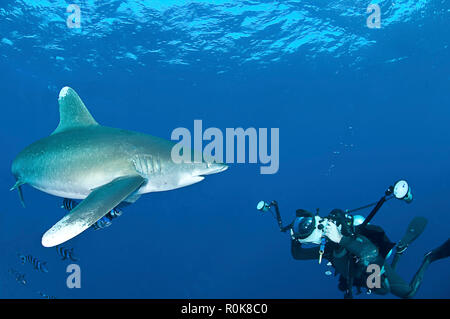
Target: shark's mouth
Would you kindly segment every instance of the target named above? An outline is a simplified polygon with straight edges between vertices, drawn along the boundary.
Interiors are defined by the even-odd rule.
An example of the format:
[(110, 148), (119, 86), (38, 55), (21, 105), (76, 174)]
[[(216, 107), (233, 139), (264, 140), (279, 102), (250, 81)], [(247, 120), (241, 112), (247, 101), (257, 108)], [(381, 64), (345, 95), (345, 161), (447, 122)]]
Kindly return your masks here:
[(224, 171), (228, 169), (228, 166), (225, 165), (221, 167), (216, 173), (219, 173)]
[(197, 176), (187, 175), (179, 179), (178, 186), (181, 187), (182, 187), (194, 184), (199, 182), (203, 180), (206, 177), (201, 176)]
[(207, 172), (204, 172), (200, 175), (198, 176), (205, 176), (214, 174), (222, 172), (228, 169), (228, 166), (224, 165), (220, 165), (222, 166), (217, 166), (213, 168), (209, 169), (211, 170)]

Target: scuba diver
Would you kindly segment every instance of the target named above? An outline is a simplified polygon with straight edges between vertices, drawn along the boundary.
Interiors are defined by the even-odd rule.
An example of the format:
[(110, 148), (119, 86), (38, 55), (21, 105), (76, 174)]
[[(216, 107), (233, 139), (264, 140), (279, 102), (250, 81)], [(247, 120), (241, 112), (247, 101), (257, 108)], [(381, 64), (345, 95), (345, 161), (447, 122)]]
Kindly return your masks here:
[[(422, 217), (416, 217), (411, 221), (403, 238), (396, 244), (391, 242), (381, 227), (369, 223), (374, 216), (386, 201), (394, 197), (409, 203), (413, 200), (411, 190), (406, 181), (400, 180), (394, 186), (390, 186), (383, 197), (377, 202), (356, 209), (344, 211), (339, 209), (333, 209), (327, 217), (320, 217), (317, 210), (316, 214), (300, 209), (296, 211), (296, 217), (293, 222), (286, 226), (283, 226), (277, 202), (273, 200), (269, 205), (263, 201), (258, 203), (257, 209), (263, 212), (270, 211), (273, 215), (272, 206), (275, 210), (275, 217), (282, 232), (289, 232), (291, 236), (291, 253), (294, 259), (301, 260), (309, 260), (318, 259), (319, 263), (324, 259), (328, 260), (330, 265), (335, 268), (335, 275), (340, 274), (338, 288), (345, 293), (343, 298), (353, 298), (353, 287), (356, 287), (358, 294), (361, 293), (361, 288), (366, 288), (368, 293), (384, 294), (391, 293), (401, 298), (413, 298), (422, 282), (425, 271), (431, 263), (450, 256), (450, 238), (437, 248), (432, 250), (425, 255), (423, 261), (412, 280), (409, 284), (396, 273), (396, 266), (402, 255), (408, 247), (423, 231), (427, 223), (426, 219)], [(366, 218), (359, 215), (352, 216), (350, 213), (363, 209), (375, 206)], [(395, 246), (396, 253), (391, 264), (386, 262)]]

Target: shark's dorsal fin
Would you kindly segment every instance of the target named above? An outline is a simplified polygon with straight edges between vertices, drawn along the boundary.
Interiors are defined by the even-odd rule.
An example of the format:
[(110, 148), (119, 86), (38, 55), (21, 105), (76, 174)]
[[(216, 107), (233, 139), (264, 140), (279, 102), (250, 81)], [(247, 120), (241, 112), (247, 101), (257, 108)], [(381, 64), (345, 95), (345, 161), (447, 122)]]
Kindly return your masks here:
[(60, 92), (58, 102), (59, 102), (60, 118), (60, 122), (58, 126), (52, 135), (58, 133), (76, 128), (84, 127), (93, 126), (99, 125), (92, 116), (76, 92), (72, 88), (68, 87), (64, 87)]

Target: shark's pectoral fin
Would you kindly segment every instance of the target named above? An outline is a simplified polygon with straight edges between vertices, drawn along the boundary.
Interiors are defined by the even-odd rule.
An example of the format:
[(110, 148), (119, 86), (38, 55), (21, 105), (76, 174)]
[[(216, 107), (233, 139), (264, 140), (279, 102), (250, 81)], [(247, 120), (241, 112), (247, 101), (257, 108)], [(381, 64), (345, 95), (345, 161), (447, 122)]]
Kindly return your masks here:
[(78, 235), (95, 223), (124, 200), (131, 194), (141, 187), (144, 182), (144, 178), (138, 175), (132, 175), (118, 178), (109, 183), (98, 188), (92, 191), (91, 194), (78, 205), (69, 213), (44, 234), (42, 238), (42, 245), (45, 247), (52, 247), (60, 244)]
[(22, 190), (21, 186), (25, 184), (25, 183), (19, 180), (15, 184), (10, 190), (11, 191), (16, 190), (17, 188), (18, 192), (20, 201), (23, 207), (25, 208), (25, 204)]

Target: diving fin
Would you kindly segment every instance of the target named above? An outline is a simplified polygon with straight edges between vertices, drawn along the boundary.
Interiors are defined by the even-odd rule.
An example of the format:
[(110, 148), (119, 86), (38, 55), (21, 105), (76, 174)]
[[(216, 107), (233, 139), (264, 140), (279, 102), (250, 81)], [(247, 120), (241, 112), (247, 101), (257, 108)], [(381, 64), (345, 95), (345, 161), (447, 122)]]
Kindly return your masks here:
[(433, 262), (437, 260), (445, 258), (450, 257), (450, 238), (440, 246), (437, 248), (431, 251), (427, 256), (429, 255), (430, 261)]
[(415, 217), (410, 223), (405, 234), (401, 240), (399, 242), (396, 249), (398, 254), (399, 253), (403, 253), (410, 244), (420, 236), (424, 230), (427, 224), (427, 219), (423, 217)]
[(404, 236), (398, 243), (396, 247), (396, 252), (390, 267), (395, 270), (400, 257), (411, 243), (420, 236), (420, 235), (424, 230), (427, 224), (426, 218), (422, 217), (415, 217), (410, 223)]
[(411, 291), (407, 297), (407, 298), (411, 298), (415, 295), (423, 280), (425, 272), (430, 264), (435, 261), (445, 258), (450, 257), (450, 238), (440, 246), (434, 249), (425, 255), (424, 259), (421, 265), (410, 283)]
[(94, 190), (79, 204), (43, 235), (41, 244), (45, 247), (53, 247), (69, 240), (83, 232), (95, 223), (123, 201), (131, 194), (141, 187), (145, 179), (139, 175), (132, 175), (118, 178), (109, 183), (102, 186)]

